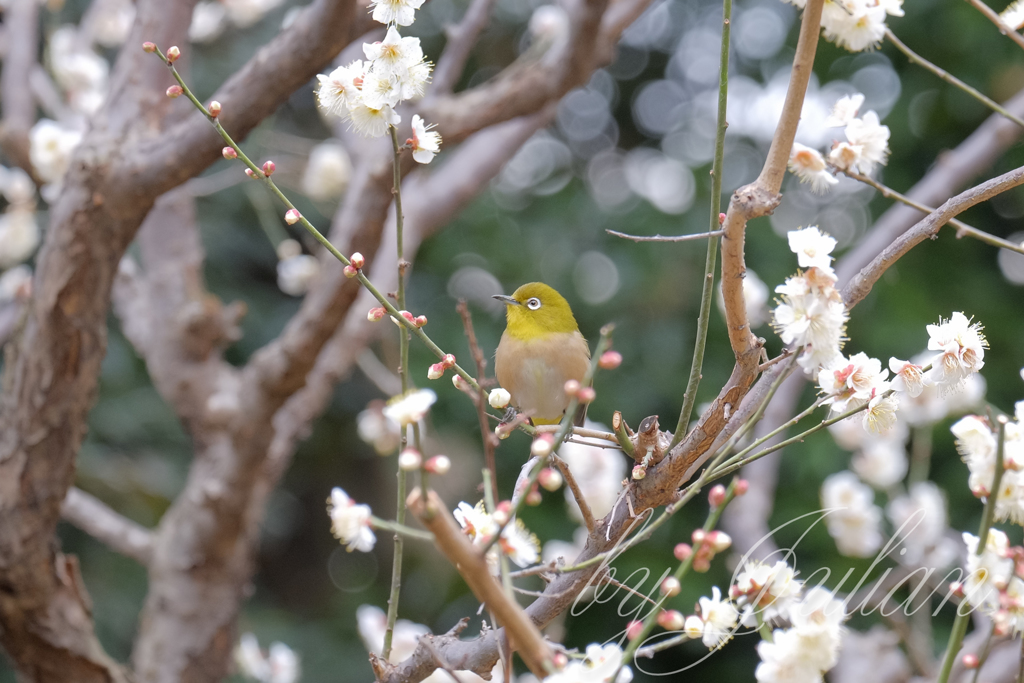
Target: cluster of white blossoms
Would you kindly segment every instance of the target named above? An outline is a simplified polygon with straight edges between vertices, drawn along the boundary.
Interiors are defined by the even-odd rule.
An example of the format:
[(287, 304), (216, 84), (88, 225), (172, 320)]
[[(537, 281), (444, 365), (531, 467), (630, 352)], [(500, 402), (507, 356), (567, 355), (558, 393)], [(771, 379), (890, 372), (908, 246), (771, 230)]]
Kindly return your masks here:
[(881, 123), (876, 111), (868, 111), (862, 116), (857, 116), (864, 101), (864, 94), (856, 93), (838, 100), (826, 122), (827, 127), (843, 127), (846, 141), (835, 140), (826, 158), (817, 150), (794, 142), (789, 161), (789, 170), (802, 181), (810, 184), (814, 193), (823, 193), (839, 181), (834, 175), (834, 170), (870, 175), (877, 165), (886, 165), (890, 151), (888, 145), (891, 130)]
[[(822, 30), (826, 39), (852, 52), (856, 52), (876, 48), (885, 36), (887, 16), (904, 17), (902, 6), (903, 0), (825, 0), (821, 20)], [(807, 0), (784, 0), (803, 10)]]
[(970, 605), (992, 618), (995, 636), (1018, 635), (1024, 631), (1024, 547), (1010, 547), (1008, 538), (1004, 532), (994, 528), (989, 530), (984, 548), (978, 553), (979, 537), (964, 532), (963, 538), (967, 551), (966, 576), (958, 587)]
[(36, 187), (27, 173), (21, 169), (0, 166), (0, 193), (8, 203), (6, 211), (0, 215), (0, 279), (0, 306), (13, 301), (25, 301), (31, 293), (32, 269), (23, 263), (33, 255), (40, 242), (40, 231), (36, 218)]
[(804, 349), (797, 361), (807, 373), (815, 373), (820, 366), (839, 356), (845, 337), (845, 328), (848, 317), (845, 305), (835, 285), (837, 278), (831, 266), (831, 253), (836, 244), (835, 240), (814, 226), (790, 232), (788, 238), (790, 248), (798, 257), (798, 265), (803, 269), (774, 290), (781, 295), (779, 305), (773, 310), (773, 325), (785, 344)]
[[(998, 443), (998, 431), (986, 417), (970, 415), (961, 419), (951, 427), (959, 451), (970, 472), (968, 483), (971, 491), (975, 496), (987, 498), (991, 494), (995, 475)], [(1000, 521), (1007, 520), (1024, 526), (1024, 400), (1016, 403), (1015, 420), (1007, 422), (1005, 429), (1003, 461), (1004, 471), (1001, 477), (995, 503), (995, 518)]]
[(735, 601), (741, 612), (741, 623), (745, 626), (752, 627), (757, 626), (758, 618), (766, 622), (771, 622), (789, 619), (791, 608), (798, 602), (804, 583), (796, 578), (796, 572), (784, 561), (777, 561), (773, 566), (757, 560), (749, 560), (730, 588), (730, 595)]
[[(522, 520), (516, 518), (509, 521), (501, 531), (500, 539), (488, 550), (487, 562), (492, 574), (497, 575), (500, 569), (498, 549), (515, 564), (520, 567), (526, 567), (536, 563), (540, 557), (540, 543), (536, 536), (527, 530)], [(479, 501), (475, 507), (461, 501), (453, 514), (474, 545), (483, 547), (489, 544), (498, 532), (503, 520), (507, 518), (507, 512), (499, 511), (492, 514), (487, 512), (483, 501)]]
[(730, 597), (723, 599), (720, 589), (716, 586), (712, 586), (712, 597), (701, 597), (698, 602), (698, 613), (687, 617), (684, 622), (683, 631), (690, 638), (695, 640), (699, 639), (708, 649), (715, 649), (721, 647), (731, 639), (737, 630), (740, 616), (740, 611)]
[(49, 66), (56, 82), (63, 92), (72, 110), (80, 114), (88, 115), (97, 111), (106, 98), (109, 75), (109, 66), (106, 60), (91, 48), (83, 39), (82, 32), (74, 25), (65, 25), (56, 30), (51, 36), (49, 42)]
[(363, 552), (371, 552), (376, 542), (376, 537), (370, 527), (371, 510), (369, 506), (364, 504), (357, 504), (342, 488), (336, 487), (332, 489), (327, 508), (328, 514), (331, 520), (331, 530), (334, 536), (346, 545), (346, 549), (350, 552), (356, 550)]
[(342, 144), (330, 140), (317, 145), (310, 153), (302, 180), (302, 191), (308, 197), (316, 201), (326, 201), (340, 198), (348, 186), (352, 172), (352, 165), (349, 155)]
[[(413, 23), (416, 11), (425, 0), (379, 0), (373, 3), (373, 19), (389, 26), (383, 41), (362, 45), (366, 60), (357, 60), (346, 66), (339, 66), (328, 75), (318, 74), (317, 103), (324, 113), (347, 119), (358, 132), (367, 137), (380, 137), (402, 121), (395, 109), (400, 102), (422, 98), (433, 66), (425, 60), (418, 37), (401, 37), (397, 25), (407, 26)], [(414, 159), (420, 163), (429, 163), (440, 149), (441, 137), (417, 115), (411, 121), (412, 136), (408, 142), (412, 149)]]
[(617, 644), (611, 643), (604, 645), (593, 643), (585, 647), (586, 659), (572, 659), (562, 670), (543, 678), (543, 683), (630, 683), (634, 677), (630, 666), (623, 666), (623, 651)]
[(853, 472), (843, 471), (826, 477), (821, 489), (821, 497), (823, 509), (826, 513), (825, 522), (827, 530), (834, 540), (840, 554), (852, 557), (870, 557), (883, 545), (884, 537), (881, 531), (882, 511), (874, 502), (874, 492), (870, 487), (860, 481)]
[(773, 630), (772, 641), (761, 641), (756, 649), (762, 661), (755, 670), (755, 679), (761, 683), (816, 683), (821, 681), (823, 673), (834, 667), (837, 661), (844, 628), (842, 624), (846, 616), (843, 602), (835, 598), (831, 592), (821, 587), (815, 587), (789, 609), (790, 628)]
[(276, 267), (278, 288), (285, 293), (291, 296), (302, 296), (307, 292), (319, 276), (320, 270), (320, 264), (316, 257), (302, 252), (302, 247), (298, 241), (290, 238), (281, 241), (277, 247), (278, 262)]
[(272, 643), (266, 655), (260, 648), (256, 636), (251, 633), (246, 633), (241, 636), (240, 641), (235, 650), (235, 660), (239, 673), (248, 678), (264, 683), (297, 683), (300, 677), (299, 659), (293, 650), (283, 643), (277, 642)]

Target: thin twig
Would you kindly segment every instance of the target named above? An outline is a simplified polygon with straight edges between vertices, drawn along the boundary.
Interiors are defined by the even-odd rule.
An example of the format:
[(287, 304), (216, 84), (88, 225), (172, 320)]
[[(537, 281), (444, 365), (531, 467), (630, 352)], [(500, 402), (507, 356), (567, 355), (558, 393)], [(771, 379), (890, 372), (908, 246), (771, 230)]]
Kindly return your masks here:
[(460, 300), (456, 308), (462, 319), (465, 333), (469, 344), (471, 355), (476, 363), (477, 373), (477, 411), (485, 457), (485, 464), (490, 474), (490, 485), (494, 501), (500, 500), (496, 476), (495, 446), (497, 438), (489, 426), (487, 408), (487, 402), (484, 387), (486, 380), (486, 362), (484, 354), (480, 348), (475, 333), (470, 312), (466, 300)]
[(981, 0), (967, 0), (971, 5), (994, 24), (995, 24), (1002, 34), (1010, 38), (1019, 46), (1024, 50), (1024, 37), (1011, 27), (1006, 25), (1001, 19), (999, 15)]
[(595, 523), (592, 512), (575, 478), (567, 464), (561, 459), (553, 454), (550, 459), (554, 465), (558, 468), (562, 475), (565, 482), (569, 487), (578, 505), (584, 520), (585, 525), (589, 534), (593, 534)]
[(61, 514), (64, 519), (117, 552), (135, 560), (145, 567), (149, 565), (153, 550), (153, 533), (142, 526), (118, 513), (93, 496), (73, 486), (68, 491), (61, 508)]
[(635, 235), (624, 233), (606, 228), (605, 232), (611, 235), (636, 242), (678, 242), (695, 241), (722, 236), (723, 230), (714, 230), (710, 232), (673, 236), (664, 236), (660, 235), (646, 236)]
[(912, 50), (901, 41), (887, 28), (884, 36), (898, 49), (908, 57), (909, 61), (923, 67), (944, 81), (958, 88), (991, 109), (1024, 128), (1024, 121), (1011, 113), (1003, 107), (974, 88), (922, 57)]

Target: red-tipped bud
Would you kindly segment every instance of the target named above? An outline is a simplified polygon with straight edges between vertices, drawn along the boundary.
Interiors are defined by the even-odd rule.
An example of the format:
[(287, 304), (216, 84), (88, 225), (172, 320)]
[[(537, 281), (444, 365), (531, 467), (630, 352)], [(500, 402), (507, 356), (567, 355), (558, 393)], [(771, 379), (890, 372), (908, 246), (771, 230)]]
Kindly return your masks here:
[(427, 324), (428, 320), (425, 315), (420, 315), (415, 317), (413, 323), (418, 328), (422, 328)]
[(679, 580), (672, 576), (668, 576), (663, 580), (660, 586), (660, 590), (661, 594), (667, 597), (673, 597), (679, 594), (681, 590), (681, 585)]
[(719, 224), (722, 225), (724, 224), (726, 218), (726, 214), (724, 213), (719, 213), (718, 220), (719, 220)]
[(226, 159), (230, 160), (237, 159), (238, 155), (235, 149), (229, 146), (227, 146), (222, 149), (222, 156)]
[(255, 173), (250, 168), (246, 168), (245, 170), (245, 174), (249, 177), (254, 179), (257, 177)]
[(176, 62), (179, 58), (181, 53), (177, 46), (171, 46), (167, 51), (166, 55), (168, 63), (172, 63)]
[(436, 363), (429, 366), (428, 373), (427, 372), (428, 379), (433, 380), (439, 379), (443, 376), (445, 368), (441, 363)]
[(664, 610), (657, 616), (657, 624), (667, 631), (678, 631), (682, 630), (685, 622), (684, 616), (679, 612), (675, 610)]
[(580, 388), (580, 384), (577, 380), (571, 379), (565, 382), (564, 387), (564, 391), (567, 396), (575, 396), (579, 392)]
[(952, 595), (963, 598), (965, 594), (963, 582), (955, 581), (949, 584), (949, 591)]
[(720, 553), (727, 549), (731, 546), (732, 540), (728, 534), (719, 530), (714, 530), (709, 533), (706, 539), (708, 544), (715, 553)]
[(675, 545), (673, 552), (675, 558), (681, 562), (689, 558), (693, 551), (692, 546), (685, 543), (679, 543)]
[(734, 490), (735, 496), (740, 496), (745, 495), (749, 488), (749, 484), (748, 480), (741, 479), (736, 482)]
[(707, 537), (707, 533), (702, 528), (698, 528), (693, 531), (691, 537), (692, 542), (694, 546), (698, 546), (703, 545)]
[(530, 506), (535, 506), (539, 505), (542, 501), (542, 496), (538, 489), (534, 488), (525, 496), (525, 503)]
[(499, 502), (496, 506), (496, 512), (500, 512), (506, 515), (506, 516), (510, 514), (512, 509), (512, 502), (508, 500), (504, 500)]
[(591, 387), (581, 387), (577, 393), (577, 396), (580, 403), (588, 404), (596, 398), (596, 391)]
[(633, 467), (631, 475), (632, 479), (637, 480), (643, 480), (646, 476), (646, 469), (642, 464), (638, 464)]
[(217, 101), (212, 101), (209, 106), (208, 110), (210, 114), (213, 118), (217, 118), (221, 112), (221, 104)]
[(350, 261), (351, 265), (358, 269), (362, 269), (365, 265), (365, 259), (363, 255), (359, 252), (354, 252), (350, 257)]
[(268, 177), (272, 175), (276, 168), (276, 164), (272, 161), (268, 160), (263, 164), (262, 169), (263, 173)]
[(628, 622), (626, 629), (626, 636), (628, 640), (633, 640), (639, 637), (643, 631), (643, 622), (636, 620)]
[(377, 307), (375, 308), (371, 308), (368, 313), (367, 318), (370, 322), (375, 322), (379, 321), (384, 318), (387, 313), (386, 309), (382, 307)]
[(469, 387), (468, 383), (460, 376), (457, 374), (452, 375), (452, 382), (455, 388), (461, 391), (466, 391)]
[(598, 364), (600, 368), (608, 370), (614, 369), (620, 366), (622, 361), (622, 355), (616, 351), (606, 351), (600, 358)]
[(709, 503), (712, 508), (717, 508), (724, 503), (727, 495), (725, 487), (719, 483), (718, 485), (713, 486), (709, 493), (708, 497)]
[(692, 565), (692, 569), (696, 572), (701, 573), (707, 573), (710, 569), (710, 558), (702, 555), (697, 555)]
[(556, 491), (562, 486), (563, 482), (562, 476), (558, 470), (551, 468), (545, 468), (539, 473), (538, 482), (541, 487), (550, 492)]
[(351, 265), (346, 265), (343, 269), (344, 274), (346, 278), (355, 278), (359, 271)]
[(178, 85), (169, 86), (166, 92), (167, 97), (172, 98), (177, 98), (183, 94), (183, 89)]
[(155, 53), (157, 48), (153, 42), (149, 41), (145, 41), (142, 45), (143, 52), (151, 53)]
[(403, 310), (399, 312), (402, 317), (409, 323), (415, 325), (415, 318), (412, 313), (406, 310)]
[(428, 473), (442, 475), (446, 474), (451, 469), (451, 461), (446, 455), (437, 455), (428, 459), (423, 467)]
[(416, 450), (411, 448), (407, 448), (400, 453), (398, 460), (399, 468), (404, 471), (412, 471), (420, 468), (422, 464), (422, 455)]
[(301, 214), (295, 209), (289, 209), (285, 214), (285, 220), (287, 224), (292, 225), (298, 222), (301, 218)]
[(556, 652), (552, 657), (552, 663), (556, 670), (560, 670), (564, 668), (568, 663), (568, 657), (564, 653), (560, 652)]
[(450, 369), (456, 365), (456, 359), (454, 355), (449, 353), (445, 355), (441, 362), (446, 369)]
[(499, 509), (493, 513), (492, 518), (497, 525), (503, 525), (507, 523), (509, 519), (509, 512)]
[(542, 434), (536, 437), (531, 445), (531, 454), (536, 457), (545, 457), (551, 453), (552, 451), (554, 439), (551, 434)]
[(967, 669), (977, 669), (980, 663), (979, 658), (974, 654), (966, 654), (962, 656), (962, 662), (963, 666)]

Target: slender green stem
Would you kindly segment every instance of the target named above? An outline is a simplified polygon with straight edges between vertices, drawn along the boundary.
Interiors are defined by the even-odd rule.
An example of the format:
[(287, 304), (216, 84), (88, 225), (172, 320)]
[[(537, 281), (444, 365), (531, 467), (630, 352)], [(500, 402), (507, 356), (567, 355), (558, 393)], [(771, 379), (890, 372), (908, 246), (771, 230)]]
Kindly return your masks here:
[(690, 637), (683, 633), (651, 645), (644, 646), (637, 649), (636, 657), (652, 658), (654, 654), (663, 651), (692, 640)]
[(731, 457), (725, 462), (725, 466), (728, 466), (743, 459), (746, 455), (759, 446), (787, 430), (808, 416), (822, 404), (820, 398), (798, 414), (782, 425), (754, 441), (748, 446)]
[(412, 539), (424, 541), (433, 541), (434, 537), (431, 533), (410, 527), (394, 522), (375, 517), (370, 517), (370, 524), (373, 528), (384, 531), (389, 531)]
[[(395, 533), (394, 541), (393, 567), (388, 605), (387, 621), (382, 656), (385, 661), (389, 659), (392, 647), (394, 627), (396, 621), (401, 587), (401, 574), (404, 540), (401, 533)], [(397, 504), (396, 521), (398, 525), (404, 525), (406, 506), (405, 508), (406, 486), (406, 472), (399, 467), (397, 475), (398, 482), (397, 491)]]
[[(350, 260), (344, 255), (314, 226), (304, 217), (270, 177), (265, 174), (243, 151), (220, 124), (218, 118), (214, 117), (195, 96), (165, 55), (157, 48), (155, 53), (168, 65), (172, 74), (190, 101), (205, 115), (228, 146), (234, 150), (239, 158), (250, 170), (255, 178), (261, 180), (280, 201), (289, 209), (294, 209), (299, 215), (299, 222), (330, 254), (345, 265), (350, 265)], [(359, 269), (355, 277), (374, 297), (391, 317), (400, 325), (408, 329), (411, 334), (415, 336), (439, 359), (443, 359), (446, 354), (424, 331), (401, 316), (398, 310)], [(473, 388), (477, 388), (476, 380), (457, 364), (452, 369)]]
[[(645, 618), (640, 634), (629, 642), (623, 654), (622, 663), (629, 662), (633, 655), (654, 628), (658, 615), (664, 605), (670, 597), (661, 595), (658, 601)], [(702, 530), (708, 533), (714, 529), (726, 507), (735, 497), (736, 484), (739, 479), (734, 479), (727, 489), (726, 499), (719, 505), (711, 509)], [(683, 562), (682, 561), (672, 576), (681, 582), (692, 567), (695, 558), (697, 554), (697, 547)], [(613, 676), (611, 680), (616, 680)]]
[[(948, 224), (956, 230), (958, 237), (967, 236), (971, 237), (989, 245), (1024, 254), (1024, 245), (1011, 242), (980, 230), (966, 224), (956, 219), (949, 219)], [(841, 170), (845, 175), (868, 185), (879, 191), (884, 197), (898, 201), (926, 214), (933, 213), (935, 209), (919, 203), (904, 195), (865, 175), (846, 170)]]
[[(978, 540), (975, 555), (980, 556), (985, 550), (990, 529), (994, 518), (997, 499), (1004, 467), (1005, 437), (1006, 426), (1008, 421), (1005, 416), (1000, 415), (997, 420), (999, 425), (994, 476), (989, 495), (987, 496), (978, 535)], [(936, 683), (947, 683), (953, 666), (959, 653), (961, 646), (970, 618), (970, 612), (962, 610), (958, 607), (941, 669)]]
[(773, 637), (771, 628), (763, 618), (763, 614), (762, 610), (757, 610), (755, 614), (757, 622), (757, 628), (763, 640), (770, 643), (773, 642)]
[(917, 54), (896, 37), (891, 30), (886, 29), (885, 37), (898, 49), (906, 55), (911, 63), (921, 66), (946, 82), (958, 88), (991, 109), (1024, 128), (1024, 120), (1014, 115), (1003, 107), (974, 88)]
[[(714, 276), (720, 237), (715, 236), (708, 239), (701, 303), (691, 369), (677, 426), (668, 450), (676, 446), (686, 435), (702, 374), (702, 367), (707, 338), (712, 300), (714, 296)], [(724, 159), (724, 144), (727, 125), (728, 77), (731, 24), (732, 0), (724, 0), (720, 60), (720, 74), (715, 152), (712, 170), (712, 189), (710, 233), (720, 229), (719, 217), (721, 206), (722, 171)]]
[(915, 427), (912, 432), (911, 452), (909, 474), (909, 480), (911, 484), (927, 480), (929, 472), (932, 449), (933, 425), (928, 424), (921, 426)]

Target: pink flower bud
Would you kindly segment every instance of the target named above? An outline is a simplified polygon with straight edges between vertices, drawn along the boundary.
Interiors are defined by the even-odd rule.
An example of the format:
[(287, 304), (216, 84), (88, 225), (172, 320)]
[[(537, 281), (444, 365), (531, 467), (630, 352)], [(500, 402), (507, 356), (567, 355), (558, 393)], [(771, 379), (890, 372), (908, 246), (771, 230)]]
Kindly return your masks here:
[(436, 363), (429, 366), (427, 375), (429, 380), (434, 380), (438, 379), (442, 377), (445, 369), (441, 363)]
[(706, 539), (707, 534), (702, 528), (698, 528), (693, 531), (691, 537), (692, 542), (694, 546), (698, 546), (703, 545)]
[(507, 523), (509, 519), (509, 513), (500, 509), (495, 511), (492, 517), (495, 523), (499, 525), (503, 525)]
[(646, 468), (642, 465), (638, 464), (633, 467), (631, 475), (632, 479), (637, 480), (643, 480), (646, 476)]
[(673, 552), (675, 558), (681, 562), (689, 558), (693, 551), (692, 547), (688, 544), (684, 543), (679, 543), (675, 545)]
[(565, 381), (564, 387), (564, 391), (567, 396), (575, 396), (580, 389), (580, 384), (577, 380), (572, 379)]
[(724, 224), (726, 218), (726, 214), (724, 213), (719, 213), (718, 220), (719, 220), (719, 224), (722, 225)]
[(966, 654), (962, 656), (962, 663), (965, 669), (977, 669), (980, 663), (978, 656), (974, 654)]
[(410, 471), (419, 469), (422, 463), (422, 457), (420, 453), (414, 449), (410, 448), (407, 448), (400, 453), (398, 460), (400, 469), (404, 471)]
[(539, 505), (542, 501), (542, 497), (539, 491), (535, 487), (525, 496), (525, 503), (530, 506), (535, 506)]
[(673, 576), (669, 576), (663, 580), (660, 586), (660, 590), (661, 594), (667, 597), (673, 597), (679, 594), (681, 590), (681, 586), (680, 581)]
[(705, 556), (700, 555), (696, 556), (692, 565), (692, 569), (698, 573), (707, 573), (710, 569), (710, 559)]
[(365, 259), (360, 252), (356, 252), (351, 255), (350, 260), (351, 265), (358, 269), (362, 269), (365, 265)]
[(709, 503), (712, 508), (717, 508), (725, 502), (726, 496), (726, 490), (724, 486), (720, 484), (713, 486), (709, 493), (708, 497)]
[(511, 501), (507, 500), (504, 500), (499, 502), (496, 506), (496, 512), (501, 512), (507, 516), (511, 513), (512, 507)]
[(415, 319), (412, 313), (406, 310), (401, 310), (403, 311), (399, 311), (400, 314), (405, 320), (411, 324), (415, 324)]
[(154, 43), (149, 41), (145, 41), (142, 45), (143, 52), (151, 53), (155, 53), (157, 48)]
[(614, 369), (620, 366), (622, 361), (622, 356), (619, 352), (610, 350), (603, 353), (599, 360), (598, 364), (600, 368), (608, 370)]
[(221, 104), (217, 101), (212, 101), (209, 106), (208, 110), (210, 114), (213, 118), (217, 118), (221, 112)]
[(628, 622), (626, 629), (626, 635), (628, 640), (633, 640), (639, 637), (643, 631), (643, 622), (636, 620)]
[(234, 148), (227, 146), (222, 149), (222, 156), (226, 159), (231, 160), (236, 159), (238, 155)]
[(683, 629), (685, 622), (684, 616), (679, 612), (675, 610), (662, 610), (657, 617), (657, 623), (664, 629), (668, 631), (679, 631)]
[(367, 318), (370, 322), (375, 322), (379, 321), (384, 318), (387, 313), (385, 308), (381, 307), (377, 307), (375, 308), (371, 308), (368, 313)]
[(707, 541), (713, 551), (716, 553), (722, 552), (730, 547), (732, 542), (731, 537), (724, 532), (718, 530), (714, 530), (707, 535)]
[(581, 387), (577, 393), (578, 399), (580, 403), (588, 404), (596, 398), (596, 391), (591, 387)]
[(262, 169), (263, 173), (268, 177), (272, 175), (276, 168), (276, 164), (272, 161), (268, 160), (263, 164)]
[(531, 445), (531, 455), (538, 457), (545, 457), (551, 453), (554, 439), (550, 434), (542, 434), (535, 438)]
[(169, 87), (166, 91), (166, 95), (170, 98), (176, 98), (183, 94), (183, 89), (178, 85), (174, 85)]
[(166, 55), (168, 63), (174, 63), (179, 59), (180, 55), (180, 49), (176, 46), (171, 46), (167, 51)]
[(964, 597), (965, 594), (963, 582), (955, 581), (949, 584), (949, 592), (953, 595), (959, 597)]
[(446, 474), (451, 469), (451, 461), (446, 455), (437, 455), (428, 459), (424, 466), (424, 468), (428, 473), (442, 475)]
[(468, 385), (462, 377), (455, 373), (452, 377), (452, 382), (456, 389), (464, 391), (468, 389)]
[(420, 315), (416, 316), (413, 322), (417, 328), (421, 328), (425, 326), (428, 321), (426, 315)]
[(285, 214), (285, 220), (287, 224), (292, 225), (300, 221), (301, 215), (296, 209), (289, 209)]
[(456, 359), (454, 355), (449, 353), (445, 355), (441, 362), (446, 369), (450, 369), (456, 365)]
[(550, 492), (556, 491), (563, 485), (563, 478), (558, 470), (551, 468), (543, 468), (538, 477), (538, 483), (546, 490)]
[(343, 270), (345, 277), (350, 279), (356, 277), (359, 271), (351, 265), (345, 265)]
[(552, 663), (556, 670), (560, 670), (564, 668), (568, 663), (568, 657), (564, 653), (560, 652), (556, 652), (552, 657)]
[(747, 492), (749, 488), (749, 484), (748, 480), (741, 479), (736, 482), (734, 490), (735, 496), (742, 496)]
[(245, 169), (245, 174), (249, 177), (254, 179), (257, 177), (250, 167)]

